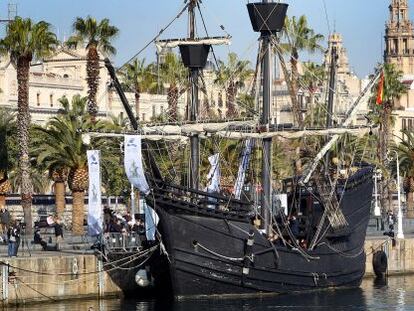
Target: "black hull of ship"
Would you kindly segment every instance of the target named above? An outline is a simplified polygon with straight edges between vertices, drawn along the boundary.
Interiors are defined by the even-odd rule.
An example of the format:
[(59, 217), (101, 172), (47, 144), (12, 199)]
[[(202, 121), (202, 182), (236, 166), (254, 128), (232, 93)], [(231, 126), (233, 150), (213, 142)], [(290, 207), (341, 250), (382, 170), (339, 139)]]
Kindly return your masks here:
[[(160, 218), (159, 228), (169, 259), (164, 261), (166, 270), (159, 270), (159, 283), (169, 281), (171, 285), (172, 295), (178, 298), (219, 295), (259, 295), (269, 293), (284, 293), (342, 287), (358, 287), (365, 272), (366, 257), (364, 250), (365, 235), (369, 219), (373, 185), (371, 175), (369, 174), (352, 183), (346, 190), (340, 206), (349, 224), (348, 231), (341, 233), (329, 232), (313, 251), (307, 251), (308, 257), (301, 254), (298, 250), (272, 244), (248, 221), (216, 211), (209, 215), (207, 211), (190, 212), (188, 208), (179, 208), (185, 203), (175, 200), (170, 201), (163, 197), (157, 197), (147, 202), (155, 208)], [(251, 250), (247, 245), (248, 232), (254, 232), (254, 243)], [(252, 261), (241, 260), (250, 254), (254, 254)]]

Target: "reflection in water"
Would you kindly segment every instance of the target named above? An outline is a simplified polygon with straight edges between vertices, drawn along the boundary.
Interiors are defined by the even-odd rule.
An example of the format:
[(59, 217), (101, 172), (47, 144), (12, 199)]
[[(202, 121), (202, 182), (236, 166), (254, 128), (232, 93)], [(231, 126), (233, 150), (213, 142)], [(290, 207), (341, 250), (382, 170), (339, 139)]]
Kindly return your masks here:
[(320, 292), (276, 296), (257, 299), (200, 300), (176, 302), (165, 300), (122, 300), (118, 299), (108, 300), (88, 300), (27, 306), (23, 308), (9, 308), (3, 310), (33, 311), (37, 310), (48, 311), (119, 311), (194, 311), (249, 311), (274, 310), (278, 311), (303, 310), (329, 310), (340, 311), (373, 310), (377, 311), (402, 310), (414, 310), (414, 276), (403, 276), (379, 280), (365, 279), (360, 288), (356, 289), (322, 291)]

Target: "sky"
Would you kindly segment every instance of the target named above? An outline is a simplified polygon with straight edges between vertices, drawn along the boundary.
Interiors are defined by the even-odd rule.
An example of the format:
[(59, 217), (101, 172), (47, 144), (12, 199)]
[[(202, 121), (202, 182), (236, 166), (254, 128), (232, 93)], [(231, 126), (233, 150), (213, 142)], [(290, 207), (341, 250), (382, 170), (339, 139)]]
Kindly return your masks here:
[[(123, 64), (143, 47), (163, 28), (174, 18), (183, 6), (183, 0), (18, 0), (14, 0), (17, 5), (18, 16), (29, 17), (36, 21), (44, 20), (52, 24), (60, 40), (68, 37), (71, 33), (71, 26), (76, 16), (85, 17), (89, 15), (99, 18), (109, 18), (112, 24), (120, 28), (120, 33), (114, 42), (117, 52), (113, 59), (117, 66)], [(363, 77), (372, 72), (375, 64), (382, 60), (383, 37), (385, 29), (385, 23), (388, 18), (388, 6), (392, 0), (326, 0), (327, 15), (324, 9), (324, 0), (285, 0), (289, 5), (288, 15), (293, 15), (297, 16), (305, 14), (311, 27), (317, 32), (327, 36), (329, 32), (335, 30), (343, 35), (344, 44), (347, 49), (351, 68), (358, 76)], [(225, 58), (228, 52), (236, 52), (240, 58), (248, 59), (254, 62), (257, 51), (257, 41), (258, 35), (252, 31), (246, 7), (247, 0), (202, 0), (202, 7), (210, 35), (226, 35), (218, 26), (223, 25), (225, 29), (232, 37), (232, 43), (230, 47), (220, 47), (216, 48), (219, 58)], [(180, 20), (175, 22), (160, 38), (174, 38), (186, 36), (186, 14)], [(152, 45), (139, 56), (150, 62), (155, 59), (155, 47)], [(0, 0), (0, 19), (6, 19), (8, 11), (8, 1)], [(321, 61), (322, 55), (309, 55), (301, 55), (303, 60)], [(409, 0), (411, 18), (414, 19), (414, 0)], [(200, 22), (198, 26), (200, 36), (204, 35)]]

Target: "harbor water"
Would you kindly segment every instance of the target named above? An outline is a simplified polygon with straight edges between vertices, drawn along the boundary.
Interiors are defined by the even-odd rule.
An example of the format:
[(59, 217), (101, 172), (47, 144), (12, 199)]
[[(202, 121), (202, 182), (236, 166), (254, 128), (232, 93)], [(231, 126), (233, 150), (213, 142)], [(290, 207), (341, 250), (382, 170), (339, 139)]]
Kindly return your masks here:
[(408, 276), (389, 277), (387, 282), (374, 280), (370, 278), (365, 279), (359, 289), (344, 289), (302, 294), (282, 295), (271, 297), (251, 299), (202, 300), (173, 302), (162, 299), (146, 300), (122, 299), (100, 300), (82, 300), (62, 302), (54, 302), (18, 307), (6, 308), (2, 310), (35, 311), (33, 310), (52, 311), (110, 311), (114, 310), (137, 311), (166, 311), (170, 310), (179, 311), (218, 311), (229, 310), (234, 311), (289, 310), (333, 310), (337, 311), (366, 310), (414, 310), (414, 275)]

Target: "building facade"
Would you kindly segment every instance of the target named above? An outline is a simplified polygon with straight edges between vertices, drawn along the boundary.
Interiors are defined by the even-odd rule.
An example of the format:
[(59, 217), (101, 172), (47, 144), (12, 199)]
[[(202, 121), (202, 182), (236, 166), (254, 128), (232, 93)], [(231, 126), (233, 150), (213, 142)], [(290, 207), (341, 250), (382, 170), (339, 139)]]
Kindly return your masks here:
[(385, 37), (385, 42), (384, 61), (395, 65), (403, 74), (403, 82), (407, 89), (407, 93), (403, 95), (397, 103), (396, 102), (394, 133), (396, 140), (401, 136), (401, 129), (414, 129), (414, 28), (409, 16), (409, 6), (407, 0), (392, 0), (389, 7), (389, 19), (386, 24)]

